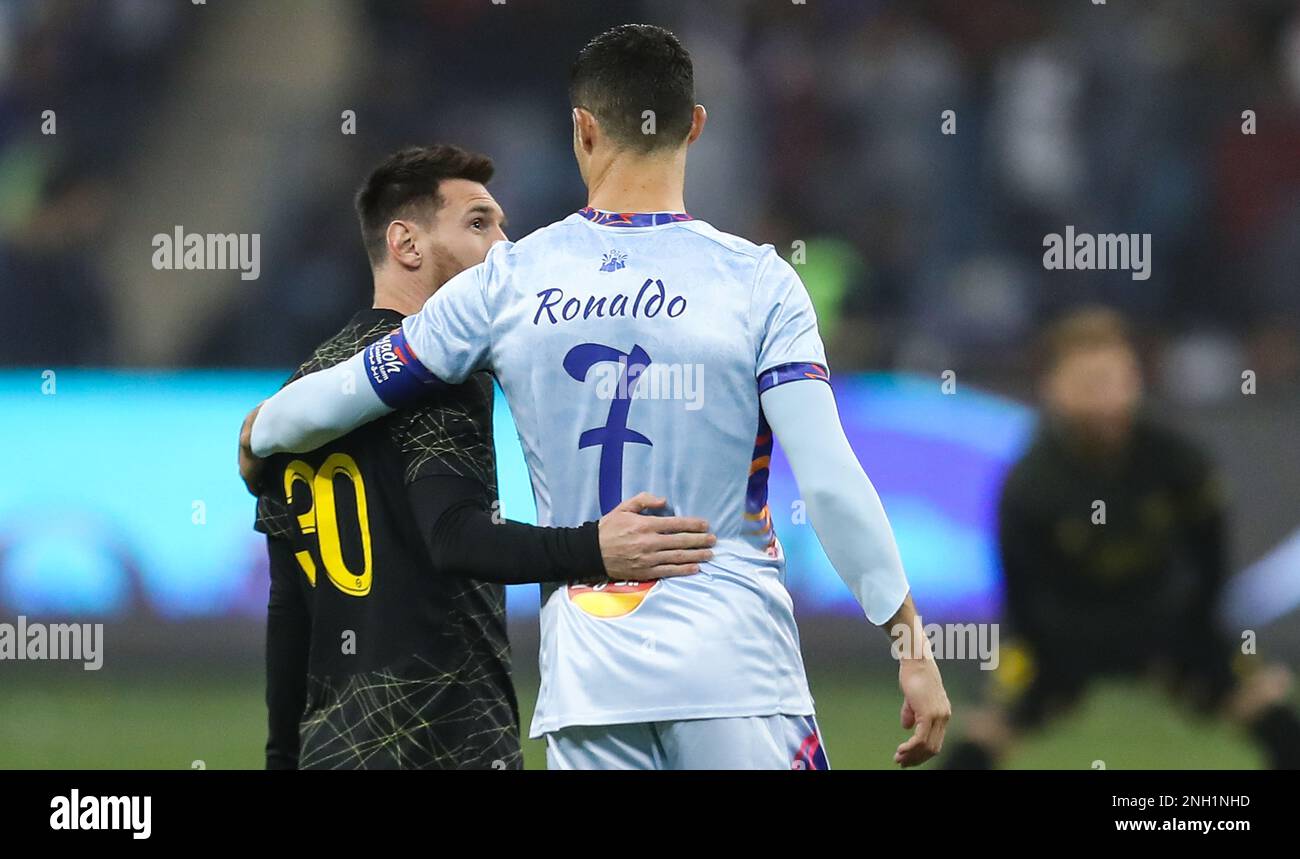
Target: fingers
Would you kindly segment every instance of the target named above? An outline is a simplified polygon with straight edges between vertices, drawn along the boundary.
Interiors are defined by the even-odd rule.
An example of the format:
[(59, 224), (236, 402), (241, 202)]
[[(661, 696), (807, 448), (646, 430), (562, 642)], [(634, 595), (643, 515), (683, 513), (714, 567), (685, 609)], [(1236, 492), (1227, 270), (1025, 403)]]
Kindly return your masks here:
[(932, 754), (938, 754), (942, 749), (946, 733), (947, 720), (941, 720), (936, 722), (935, 728), (931, 733), (931, 741), (930, 745), (933, 750)]
[(708, 531), (709, 527), (707, 520), (693, 517), (671, 517), (648, 517), (646, 523), (647, 527), (658, 533), (703, 533)]
[(651, 568), (648, 572), (647, 579), (670, 578), (691, 575), (699, 572), (699, 566), (696, 564), (687, 564), (683, 565), (662, 565)]
[(655, 509), (664, 507), (667, 502), (666, 498), (658, 497), (646, 492), (642, 492), (621, 502), (614, 510), (638, 513), (648, 509)]
[[(942, 749), (948, 718), (942, 714), (934, 717), (915, 716), (915, 730), (912, 736), (898, 746), (894, 758), (896, 763), (904, 767), (919, 765), (937, 755)], [(905, 718), (910, 708), (905, 706)]]
[(909, 739), (907, 742), (899, 746), (894, 755), (894, 763), (904, 768), (911, 767), (923, 762), (923, 760), (918, 760), (918, 756), (915, 743), (913, 743), (913, 739)]
[(941, 749), (946, 726), (951, 717), (951, 706), (944, 690), (937, 666), (931, 659), (900, 661), (899, 681), (904, 701), (900, 714), (900, 720), (904, 728), (915, 728), (914, 735), (896, 749), (895, 762), (905, 767), (922, 763), (937, 754)]
[(919, 727), (918, 730), (910, 736), (902, 743), (898, 747), (895, 756), (896, 760), (907, 756), (921, 745), (923, 742)]
[(678, 550), (655, 552), (649, 559), (651, 566), (670, 565), (696, 565), (712, 560), (713, 552), (704, 548), (698, 550)]
[(898, 747), (894, 758), (895, 762), (904, 767), (913, 766), (923, 763), (933, 757), (938, 751), (938, 746), (933, 743), (933, 723), (923, 719), (918, 719), (916, 723), (916, 729), (914, 734)]
[(664, 551), (682, 549), (705, 549), (713, 547), (717, 541), (715, 535), (707, 533), (669, 533), (667, 534), (656, 534), (646, 541), (653, 551)]
[(644, 581), (693, 574), (699, 572), (701, 564), (710, 560), (714, 554), (708, 550), (675, 550), (653, 553), (645, 559), (646, 566), (632, 570), (625, 574), (625, 578), (630, 581)]
[(239, 459), (239, 470), (245, 486), (249, 493), (256, 496), (260, 494), (261, 474), (264, 461), (242, 450)]
[[(694, 517), (664, 516), (651, 516), (641, 525), (647, 530), (662, 534), (671, 533), (706, 533), (709, 528), (707, 520)], [(621, 502), (612, 512), (620, 512), (641, 513), (647, 510), (661, 509), (667, 506), (667, 499), (647, 492), (642, 492)]]
[(246, 415), (240, 430), (238, 464), (240, 474), (246, 488), (252, 495), (258, 495), (260, 491), (261, 475), (264, 461), (253, 454), (251, 448), (251, 432), (253, 424), (261, 408), (260, 404)]

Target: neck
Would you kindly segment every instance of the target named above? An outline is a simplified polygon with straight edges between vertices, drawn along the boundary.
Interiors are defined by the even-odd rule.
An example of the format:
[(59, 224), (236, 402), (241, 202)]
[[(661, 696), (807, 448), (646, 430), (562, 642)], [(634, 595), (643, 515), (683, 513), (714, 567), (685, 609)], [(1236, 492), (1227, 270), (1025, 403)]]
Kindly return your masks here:
[(390, 309), (406, 315), (411, 315), (419, 311), (433, 292), (420, 283), (413, 273), (398, 270), (389, 271), (395, 267), (391, 263), (374, 274), (374, 297), (372, 307), (376, 309)]
[(1111, 465), (1128, 450), (1130, 434), (1127, 430), (1102, 434), (1088, 429), (1060, 421), (1057, 425), (1057, 431), (1067, 448), (1084, 460), (1105, 465)]
[(594, 166), (589, 188), (588, 205), (597, 209), (620, 212), (684, 212), (685, 147), (669, 156), (649, 157), (621, 152), (602, 165)]

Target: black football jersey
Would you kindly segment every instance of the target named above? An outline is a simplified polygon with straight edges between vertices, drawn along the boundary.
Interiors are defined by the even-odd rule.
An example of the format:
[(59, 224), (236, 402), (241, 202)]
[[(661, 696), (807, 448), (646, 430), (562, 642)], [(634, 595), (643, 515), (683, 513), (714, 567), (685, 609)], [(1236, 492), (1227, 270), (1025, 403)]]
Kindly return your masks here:
[[(519, 768), (518, 710), (511, 681), (504, 587), (454, 576), (434, 568), (421, 534), (420, 506), (411, 488), (424, 480), (449, 475), (481, 481), (486, 498), (496, 499), (492, 428), (492, 378), (482, 373), (451, 390), (441, 387), (427, 405), (386, 416), (310, 453), (275, 455), (266, 464), (255, 527), (268, 536), (271, 573), (271, 617), (302, 614), (305, 636), (268, 633), (268, 703), (272, 709), (268, 765), (276, 754), (302, 768)], [(292, 378), (339, 363), (399, 326), (403, 317), (393, 310), (361, 311), (337, 334), (320, 345)], [(292, 744), (295, 726), (298, 751), (271, 746)], [(293, 693), (294, 674), (303, 677), (298, 696)]]

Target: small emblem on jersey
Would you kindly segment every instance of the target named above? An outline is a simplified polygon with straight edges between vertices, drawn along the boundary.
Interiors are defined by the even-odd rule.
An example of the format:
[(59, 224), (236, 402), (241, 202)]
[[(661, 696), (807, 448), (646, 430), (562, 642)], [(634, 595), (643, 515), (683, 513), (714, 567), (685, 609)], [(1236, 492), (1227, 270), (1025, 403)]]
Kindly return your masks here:
[(626, 267), (627, 254), (615, 249), (604, 253), (602, 257), (602, 264), (599, 270), (603, 272), (611, 272), (623, 269)]
[(567, 591), (570, 601), (587, 614), (602, 618), (614, 618), (629, 615), (639, 607), (659, 583), (657, 580), (648, 582), (615, 582), (603, 583), (592, 586), (575, 584), (568, 585)]

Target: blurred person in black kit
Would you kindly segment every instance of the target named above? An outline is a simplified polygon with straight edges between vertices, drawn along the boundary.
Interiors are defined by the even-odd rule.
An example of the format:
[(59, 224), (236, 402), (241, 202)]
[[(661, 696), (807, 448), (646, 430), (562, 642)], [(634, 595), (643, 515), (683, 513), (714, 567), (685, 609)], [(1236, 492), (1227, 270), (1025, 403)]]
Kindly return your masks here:
[(990, 705), (971, 712), (965, 734), (943, 762), (948, 769), (981, 769), (996, 766), (1019, 734), (1040, 728), (1077, 702), (1095, 678), (1134, 674), (1161, 681), (1181, 701), (1202, 714), (1226, 718), (1248, 730), (1273, 768), (1300, 769), (1300, 720), (1288, 700), (1291, 674), (1280, 665), (1251, 665), (1260, 656), (1234, 656), (1234, 643), (1216, 623), (1216, 608), (1229, 571), (1225, 502), (1211, 462), (1196, 443), (1156, 423), (1140, 410), (1143, 381), (1137, 353), (1122, 317), (1106, 308), (1085, 308), (1065, 316), (1045, 336), (1040, 389), (1045, 418), (1036, 437), (1005, 480), (998, 512), (1000, 554), (1004, 573), (1005, 617), (1013, 644), (1003, 648)]
[[(568, 528), (532, 526), (502, 519), (498, 505), (492, 430), (493, 381), (479, 373), (462, 384), (434, 389), (429, 401), (366, 425), (310, 453), (276, 455), (250, 471), (249, 489), (258, 496), (257, 529), (267, 535), (270, 570), (267, 634), (268, 769), (516, 769), (522, 767), (517, 699), (512, 685), (504, 585), (542, 582), (650, 580), (695, 573), (715, 541), (703, 519), (642, 514), (665, 507), (667, 500), (643, 493), (624, 501), (599, 520)], [(376, 166), (357, 195), (356, 206), (374, 276), (374, 305), (355, 314), (342, 330), (320, 344), (291, 378), (333, 365), (392, 331), (454, 275), (482, 261), (493, 242), (504, 240), (504, 214), (486, 187), (494, 168), (488, 157), (446, 145), (403, 149)]]

